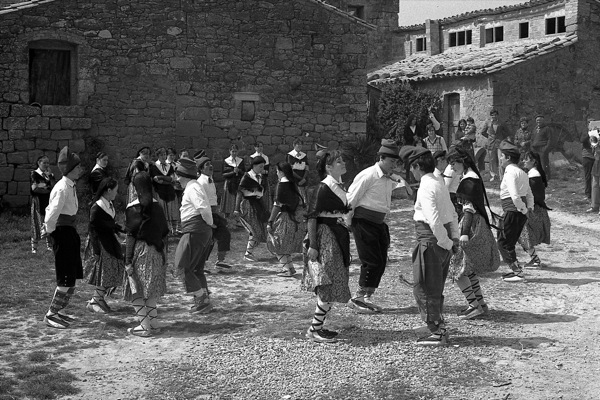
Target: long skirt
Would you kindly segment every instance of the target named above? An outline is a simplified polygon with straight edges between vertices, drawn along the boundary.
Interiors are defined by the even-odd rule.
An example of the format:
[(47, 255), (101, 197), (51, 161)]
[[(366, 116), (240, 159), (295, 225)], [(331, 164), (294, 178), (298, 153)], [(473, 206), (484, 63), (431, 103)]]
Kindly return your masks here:
[[(483, 218), (479, 213), (474, 213), (469, 235), (469, 242), (465, 245), (460, 247), (457, 253), (452, 257), (449, 275), (454, 280), (463, 275), (468, 275), (475, 273), (479, 275), (498, 270), (500, 263), (500, 256), (497, 243), (491, 230)], [(460, 231), (462, 228), (463, 219), (458, 226)]]
[(44, 218), (41, 212), (46, 210), (40, 210), (40, 202), (38, 196), (32, 196), (31, 201), (31, 239), (38, 241), (41, 239), (41, 227), (44, 222)]
[(240, 221), (241, 223), (251, 236), (251, 240), (262, 243), (267, 241), (266, 223), (260, 220), (260, 216), (258, 210), (248, 199), (243, 199), (240, 205)]
[(220, 211), (226, 214), (227, 216), (233, 213), (235, 209), (235, 204), (236, 200), (237, 192), (231, 193), (228, 190), (228, 186), (226, 181), (225, 183), (223, 194), (221, 200), (220, 207)]
[(83, 265), (84, 271), (84, 279), (87, 283), (95, 286), (108, 287), (116, 287), (123, 284), (123, 275), (125, 271), (124, 266), (124, 260), (117, 258), (100, 246), (100, 256), (98, 261), (95, 260), (91, 239), (88, 235), (88, 237), (84, 253)]
[[(302, 289), (310, 292), (314, 292), (322, 301), (329, 302), (347, 303), (351, 297), (349, 286), (349, 267), (344, 264), (344, 259), (350, 259), (343, 256), (338, 240), (329, 226), (325, 224), (318, 224), (317, 231), (317, 238), (319, 251), (319, 255), (317, 259), (318, 263), (309, 263), (306, 254), (304, 258), (305, 262), (301, 285)], [(349, 234), (340, 239), (349, 243)]]
[(273, 233), (268, 235), (267, 248), (273, 253), (280, 255), (288, 255), (302, 252), (302, 243), (306, 233), (306, 224), (304, 221), (305, 208), (299, 206), (296, 210), (294, 216), (295, 222), (290, 216), (289, 212), (280, 212), (273, 223)]
[(525, 249), (529, 249), (541, 243), (550, 244), (550, 240), (551, 222), (547, 211), (545, 208), (535, 205), (532, 213), (527, 214), (528, 217), (527, 222), (519, 238), (519, 242)]
[[(131, 301), (136, 298), (141, 297), (145, 299), (161, 297), (166, 291), (166, 261), (164, 253), (157, 251), (155, 247), (146, 243), (145, 241), (137, 240), (135, 246), (132, 262), (133, 272), (131, 278), (125, 274), (124, 285), (124, 300)], [(131, 280), (135, 281), (135, 288), (132, 288)]]

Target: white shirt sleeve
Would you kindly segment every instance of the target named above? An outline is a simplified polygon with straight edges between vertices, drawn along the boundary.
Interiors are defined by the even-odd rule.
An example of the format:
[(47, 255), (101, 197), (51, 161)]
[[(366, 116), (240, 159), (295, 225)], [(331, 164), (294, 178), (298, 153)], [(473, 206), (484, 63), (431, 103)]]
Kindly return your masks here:
[(193, 195), (190, 199), (195, 209), (200, 211), (201, 216), (208, 225), (213, 225), (212, 211), (208, 200), (208, 196), (200, 184), (193, 186)]
[(52, 192), (49, 201), (49, 203), (46, 209), (45, 220), (44, 218), (46, 232), (49, 234), (55, 231), (58, 218), (62, 211), (65, 204), (66, 198), (66, 194), (63, 187), (61, 187), (56, 190)]
[[(451, 249), (453, 245), (453, 241), (449, 238), (448, 233), (440, 217), (440, 211), (437, 206), (435, 196), (435, 191), (428, 188), (419, 199), (421, 199), (422, 213), (425, 218), (438, 242), (439, 246), (447, 250)], [(457, 220), (456, 216), (452, 219)], [(458, 225), (456, 223), (456, 230)], [(454, 222), (453, 227), (454, 229)]]

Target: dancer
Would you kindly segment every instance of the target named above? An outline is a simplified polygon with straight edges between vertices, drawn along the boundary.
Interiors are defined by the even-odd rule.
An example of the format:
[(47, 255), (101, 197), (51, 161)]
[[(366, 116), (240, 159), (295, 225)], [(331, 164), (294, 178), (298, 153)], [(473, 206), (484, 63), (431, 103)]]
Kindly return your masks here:
[(249, 235), (247, 246), (244, 259), (248, 261), (257, 261), (256, 257), (253, 255), (253, 251), (258, 244), (266, 241), (266, 223), (269, 217), (265, 210), (261, 201), (263, 189), (261, 182), (265, 160), (260, 156), (253, 158), (251, 170), (245, 173), (239, 185), (234, 215), (239, 218), (240, 222), (247, 231)]
[(265, 164), (264, 169), (261, 175), (262, 175), (261, 183), (263, 187), (263, 198), (262, 196), (263, 205), (267, 213), (271, 212), (272, 205), (271, 198), (269, 182), (269, 174), (271, 165), (269, 159), (263, 152), (263, 144), (261, 141), (257, 141), (254, 147), (255, 153), (250, 156), (250, 160), (257, 156), (261, 156), (265, 160)]
[(450, 274), (457, 284), (467, 301), (468, 307), (458, 313), (459, 319), (470, 319), (488, 312), (489, 308), (484, 299), (479, 280), (478, 274), (490, 272), (497, 270), (499, 266), (500, 260), (497, 244), (490, 228), (490, 222), (485, 207), (487, 199), (482, 177), (473, 160), (467, 152), (459, 148), (455, 148), (448, 157), (451, 167), (460, 180), (456, 193), (457, 202), (463, 208), (459, 218), (460, 248), (451, 260)]
[(175, 267), (183, 277), (186, 293), (194, 297), (194, 305), (190, 308), (190, 313), (209, 313), (212, 309), (207, 282), (204, 271), (205, 264), (212, 241), (213, 229), (217, 228), (213, 221), (213, 216), (208, 196), (197, 179), (197, 166), (193, 160), (186, 158), (181, 158), (176, 170), (176, 176), (184, 189), (181, 208), (182, 235), (175, 252)]
[(163, 210), (153, 197), (151, 176), (143, 170), (133, 177), (132, 183), (138, 198), (126, 206), (126, 222), (127, 236), (125, 260), (126, 278), (124, 292), (124, 300), (132, 302), (139, 325), (128, 329), (128, 333), (137, 336), (148, 337), (158, 332), (157, 313), (157, 301), (166, 291), (166, 264), (165, 243), (169, 230)]
[(105, 178), (110, 177), (107, 170), (108, 160), (108, 155), (103, 152), (98, 152), (96, 155), (96, 163), (91, 172), (89, 176), (89, 183), (91, 192), (93, 198), (96, 194), (101, 181)]
[(170, 232), (175, 234), (179, 217), (179, 210), (177, 207), (175, 189), (173, 185), (175, 172), (174, 165), (167, 163), (167, 155), (165, 147), (161, 147), (154, 152), (158, 160), (154, 163), (150, 164), (149, 173), (153, 181), (153, 189), (160, 206), (162, 207), (169, 226)]
[(541, 261), (535, 250), (535, 246), (542, 243), (550, 244), (551, 223), (548, 214), (548, 210), (552, 210), (545, 204), (545, 191), (548, 182), (542, 164), (540, 155), (532, 151), (525, 153), (522, 161), (527, 172), (529, 183), (534, 200), (534, 205), (533, 209), (527, 216), (527, 222), (518, 241), (531, 258), (524, 266), (531, 268), (541, 268)]
[(231, 269), (231, 265), (227, 264), (225, 260), (227, 254), (230, 250), (231, 234), (227, 226), (227, 220), (219, 214), (218, 207), (218, 201), (216, 189), (213, 178), (214, 167), (211, 160), (207, 157), (202, 157), (196, 160), (197, 169), (200, 174), (197, 180), (206, 195), (207, 195), (212, 214), (214, 228), (212, 232), (212, 240), (209, 248), (207, 252), (207, 258), (209, 257), (214, 246), (214, 242), (217, 241), (217, 260), (214, 266), (219, 270), (227, 270)]
[(95, 291), (93, 296), (86, 307), (89, 311), (99, 313), (107, 313), (112, 311), (106, 301), (106, 295), (112, 293), (116, 287), (122, 284), (125, 271), (124, 267), (125, 263), (120, 241), (118, 239), (117, 234), (125, 232), (123, 228), (115, 222), (115, 210), (113, 202), (118, 193), (118, 185), (116, 180), (112, 178), (105, 178), (101, 182), (94, 198), (90, 212), (89, 231), (89, 236), (84, 255), (84, 276), (88, 284), (95, 286)]
[(440, 178), (444, 178), (446, 177), (444, 173), (448, 167), (448, 163), (446, 158), (447, 152), (446, 150), (440, 150), (433, 152), (433, 154), (435, 165), (434, 176)]
[[(38, 242), (41, 238), (42, 228), (44, 221), (46, 209), (48, 205), (51, 191), (56, 182), (55, 178), (49, 167), (49, 158), (43, 154), (36, 161), (38, 168), (30, 173), (31, 190), (31, 253), (36, 255)], [(47, 237), (46, 244), (48, 251), (52, 249)]]
[(75, 320), (72, 316), (60, 313), (68, 304), (75, 290), (76, 279), (83, 279), (82, 263), (80, 251), (80, 238), (76, 229), (76, 216), (78, 209), (78, 201), (75, 187), (75, 183), (83, 172), (78, 154), (72, 153), (66, 145), (60, 152), (58, 158), (58, 167), (63, 176), (56, 184), (50, 194), (49, 203), (46, 209), (44, 224), (42, 228), (42, 237), (49, 235), (52, 239), (52, 246), (55, 259), (55, 265), (57, 286), (49, 309), (44, 318), (44, 322), (47, 326), (59, 329), (66, 329)]
[(307, 175), (309, 168), (307, 162), (307, 154), (302, 151), (302, 141), (299, 137), (293, 140), (293, 150), (288, 152), (286, 160), (292, 167), (294, 175), (294, 180), (298, 187), (304, 201), (306, 202), (306, 197)]
[(150, 147), (144, 146), (138, 150), (136, 158), (134, 158), (127, 171), (124, 179), (124, 183), (128, 186), (128, 192), (127, 200), (129, 204), (138, 198), (135, 190), (133, 186), (133, 177), (137, 172), (144, 171), (148, 171), (149, 167), (150, 153)]
[(244, 174), (245, 170), (243, 160), (237, 156), (238, 152), (238, 145), (232, 144), (230, 148), (230, 156), (224, 160), (223, 171), (222, 175), (225, 180), (224, 186), (224, 190), (221, 202), (221, 212), (224, 213), (227, 219), (234, 210), (236, 206), (236, 198), (240, 181)]
[(296, 272), (292, 260), (292, 253), (302, 253), (302, 243), (306, 233), (306, 225), (304, 221), (305, 207), (297, 185), (294, 182), (292, 166), (286, 162), (280, 162), (276, 165), (279, 182), (277, 186), (274, 205), (267, 226), (267, 230), (269, 234), (267, 245), (270, 251), (276, 254), (278, 259), (282, 266), (282, 270), (277, 275), (283, 277), (293, 277)]
[(442, 180), (434, 177), (434, 160), (430, 150), (409, 146), (405, 146), (400, 150), (400, 155), (404, 162), (410, 165), (412, 173), (420, 183), (414, 207), (415, 211), (414, 215), (417, 243), (412, 255), (414, 285), (413, 292), (423, 321), (427, 324), (430, 335), (417, 339), (417, 345), (431, 345), (436, 346), (446, 344), (449, 337), (443, 315), (444, 287), (452, 254), (458, 244), (458, 225), (457, 216), (451, 201), (449, 193)]
[(303, 275), (302, 284), (303, 288), (317, 295), (317, 303), (314, 316), (306, 334), (307, 338), (316, 342), (330, 343), (336, 341), (337, 332), (331, 331), (324, 328), (325, 319), (334, 302), (347, 303), (351, 296), (348, 284), (349, 276), (350, 252), (350, 235), (344, 219), (350, 210), (341, 178), (347, 172), (341, 151), (335, 150), (331, 151), (323, 150), (318, 153), (317, 171), (322, 180), (312, 194), (307, 214), (308, 222), (308, 248)]
[(503, 275), (502, 279), (507, 282), (519, 282), (524, 280), (522, 267), (518, 263), (515, 246), (527, 221), (528, 210), (534, 209), (534, 199), (529, 184), (528, 176), (518, 165), (520, 154), (519, 149), (513, 144), (507, 141), (502, 141), (499, 146), (500, 156), (500, 161), (504, 168), (504, 174), (500, 188), (500, 198), (504, 214), (502, 220), (502, 228), (498, 235), (498, 244), (501, 256), (508, 265), (511, 271)]
[(390, 238), (388, 225), (384, 221), (386, 216), (390, 211), (392, 191), (400, 186), (408, 187), (403, 179), (396, 175), (392, 175), (392, 171), (397, 167), (398, 159), (398, 148), (395, 142), (391, 140), (383, 139), (378, 154), (379, 160), (372, 166), (360, 172), (355, 178), (348, 191), (347, 198), (352, 210), (347, 216), (349, 221), (351, 217), (351, 224), (359, 257), (361, 261), (361, 270), (358, 289), (348, 305), (360, 313), (380, 313), (383, 309), (374, 303), (372, 298), (379, 285), (387, 264)]

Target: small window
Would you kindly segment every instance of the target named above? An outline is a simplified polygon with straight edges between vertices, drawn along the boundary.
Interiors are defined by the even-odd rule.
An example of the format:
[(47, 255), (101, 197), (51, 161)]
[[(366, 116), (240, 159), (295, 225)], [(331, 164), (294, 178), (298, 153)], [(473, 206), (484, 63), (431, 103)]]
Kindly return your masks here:
[(467, 45), (471, 45), (472, 43), (472, 30), (467, 30), (466, 33), (466, 43)]
[(426, 51), (427, 49), (427, 47), (426, 38), (417, 38), (416, 41), (416, 50), (417, 52)]
[(458, 33), (458, 45), (461, 46), (466, 44), (466, 35), (465, 31), (461, 31), (459, 32)]
[(529, 36), (529, 22), (524, 22), (519, 24), (519, 38), (521, 39), (530, 37)]
[(485, 30), (486, 38), (486, 42), (484, 43), (491, 43), (503, 41), (503, 26), (496, 26), (498, 27), (489, 28)]
[(562, 17), (548, 18), (546, 20), (546, 33), (547, 35), (566, 32), (565, 16), (560, 16)]
[(351, 15), (364, 20), (365, 19), (364, 10), (364, 6), (354, 6), (350, 5), (346, 8), (348, 9), (348, 13)]
[(244, 121), (253, 121), (255, 118), (256, 109), (254, 101), (242, 101), (242, 105), (241, 120)]
[(468, 45), (472, 44), (472, 30), (464, 30), (466, 31), (453, 32), (449, 34), (449, 47)]
[(450, 47), (454, 47), (457, 46), (457, 33), (455, 32), (449, 34), (449, 45)]
[(65, 43), (49, 41), (30, 42), (29, 49), (29, 102), (44, 105), (71, 105), (75, 89), (74, 84), (73, 60), (75, 48), (69, 44)]

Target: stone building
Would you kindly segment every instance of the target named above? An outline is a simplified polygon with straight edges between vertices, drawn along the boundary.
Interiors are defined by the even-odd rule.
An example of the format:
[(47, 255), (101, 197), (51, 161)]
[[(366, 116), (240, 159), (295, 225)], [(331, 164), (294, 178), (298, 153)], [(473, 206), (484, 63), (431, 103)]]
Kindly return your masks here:
[(233, 143), (248, 151), (257, 140), (264, 142), (266, 154), (283, 156), (291, 147), (294, 137), (303, 136), (308, 146), (316, 142), (335, 148), (342, 142), (366, 131), (367, 97), (366, 74), (369, 36), (377, 30), (374, 25), (319, 0), (143, 0), (121, 1), (91, 0), (33, 0), (0, 8), (0, 195), (4, 204), (13, 207), (26, 205), (29, 197), (29, 172), (40, 154), (47, 154), (54, 164), (58, 148), (68, 144), (74, 151), (83, 152), (90, 168), (91, 152), (100, 148), (108, 153), (112, 165), (120, 175), (142, 145), (206, 150), (216, 163), (228, 156), (228, 147)]
[(446, 136), (453, 134), (460, 119), (471, 115), (480, 126), (487, 117), (491, 108), (499, 109), (500, 118), (517, 129), (519, 118), (525, 116), (533, 118), (537, 112), (546, 113), (546, 120), (562, 128), (558, 130), (561, 141), (578, 140), (579, 134), (587, 130), (587, 120), (600, 118), (600, 68), (598, 64), (600, 53), (600, 2), (593, 0), (533, 0), (528, 3), (472, 12), (439, 20), (428, 20), (423, 24), (399, 28), (403, 32), (406, 58), (398, 62), (384, 65), (368, 75), (369, 84), (378, 88), (400, 81), (409, 82), (419, 88), (435, 90), (443, 96), (443, 125)]

